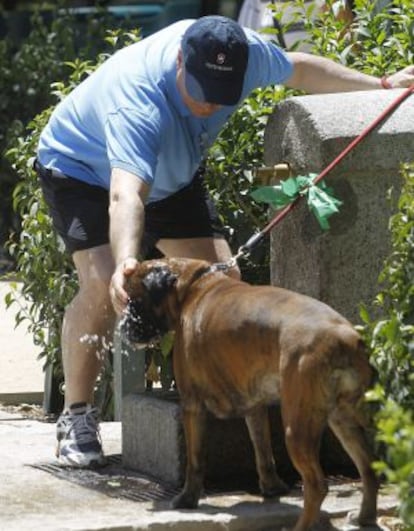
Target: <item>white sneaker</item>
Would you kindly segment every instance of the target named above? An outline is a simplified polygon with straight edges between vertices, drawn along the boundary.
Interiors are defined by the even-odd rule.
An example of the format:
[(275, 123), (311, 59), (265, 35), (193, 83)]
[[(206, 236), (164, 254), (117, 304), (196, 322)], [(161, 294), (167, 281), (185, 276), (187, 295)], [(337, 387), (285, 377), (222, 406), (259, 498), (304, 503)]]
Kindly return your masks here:
[(77, 403), (70, 406), (68, 410), (63, 412), (58, 419), (56, 424), (58, 444), (56, 454), (59, 463), (64, 466), (69, 466), (81, 468), (91, 468), (105, 465), (105, 459), (103, 454), (98, 421), (98, 410), (89, 404), (83, 403)]

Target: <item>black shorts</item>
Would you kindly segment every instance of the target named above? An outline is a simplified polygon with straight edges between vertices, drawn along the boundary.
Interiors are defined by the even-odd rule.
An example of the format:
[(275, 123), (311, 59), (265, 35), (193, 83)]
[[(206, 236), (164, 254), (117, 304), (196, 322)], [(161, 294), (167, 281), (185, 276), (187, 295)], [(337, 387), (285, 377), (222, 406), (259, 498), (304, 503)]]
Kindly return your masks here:
[[(109, 243), (109, 192), (101, 187), (91, 185), (74, 178), (57, 173), (42, 166), (36, 160), (34, 166), (39, 176), (43, 194), (56, 230), (63, 240), (69, 253), (94, 247)], [(205, 187), (203, 180), (204, 171), (199, 169), (190, 184), (174, 194), (162, 200), (150, 203), (145, 208), (145, 225), (140, 255), (144, 258), (151, 256), (158, 241), (163, 238), (172, 239), (207, 237), (224, 238), (224, 229), (213, 203)]]

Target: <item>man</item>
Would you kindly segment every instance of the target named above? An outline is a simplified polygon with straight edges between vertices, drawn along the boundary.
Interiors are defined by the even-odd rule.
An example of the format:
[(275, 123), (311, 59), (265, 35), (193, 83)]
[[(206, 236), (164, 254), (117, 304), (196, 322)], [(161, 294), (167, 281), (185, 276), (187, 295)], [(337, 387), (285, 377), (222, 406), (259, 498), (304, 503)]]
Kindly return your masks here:
[[(217, 15), (196, 20), (180, 21), (137, 43), (123, 49), (110, 58), (58, 105), (41, 136), (35, 165), (56, 228), (73, 257), (79, 278), (79, 291), (66, 310), (62, 332), (62, 352), (65, 381), (65, 408), (57, 423), (58, 457), (61, 464), (83, 467), (104, 462), (99, 435), (96, 410), (93, 406), (94, 387), (107, 345), (111, 340), (116, 312), (121, 315), (126, 306), (125, 280), (135, 269), (139, 259), (155, 246), (166, 256), (196, 257), (216, 262), (226, 261), (232, 256), (215, 210), (203, 186), (202, 160), (225, 122), (254, 88), (278, 82), (313, 93), (379, 89), (385, 86), (404, 87), (414, 82), (414, 67), (409, 67), (389, 77), (384, 81), (346, 68), (331, 61), (301, 53), (285, 53), (252, 30), (244, 30), (234, 21)], [(240, 275), (235, 267), (229, 274)]]

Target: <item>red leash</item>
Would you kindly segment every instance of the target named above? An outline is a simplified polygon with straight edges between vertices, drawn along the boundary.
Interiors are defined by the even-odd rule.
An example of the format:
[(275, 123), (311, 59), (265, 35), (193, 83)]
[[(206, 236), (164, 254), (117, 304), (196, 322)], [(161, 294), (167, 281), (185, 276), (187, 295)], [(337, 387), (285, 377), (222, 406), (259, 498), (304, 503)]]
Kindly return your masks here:
[[(362, 131), (362, 133), (349, 143), (347, 147), (323, 170), (318, 175), (312, 182), (316, 184), (324, 178), (334, 168), (374, 129), (390, 114), (408, 97), (414, 92), (414, 84), (408, 88), (393, 101), (375, 120)], [(294, 201), (285, 207), (277, 214), (271, 220), (261, 231), (253, 235), (245, 244), (240, 247), (235, 259), (248, 254), (254, 246), (260, 242), (268, 232), (288, 214), (292, 210), (293, 210), (303, 196), (299, 195)]]

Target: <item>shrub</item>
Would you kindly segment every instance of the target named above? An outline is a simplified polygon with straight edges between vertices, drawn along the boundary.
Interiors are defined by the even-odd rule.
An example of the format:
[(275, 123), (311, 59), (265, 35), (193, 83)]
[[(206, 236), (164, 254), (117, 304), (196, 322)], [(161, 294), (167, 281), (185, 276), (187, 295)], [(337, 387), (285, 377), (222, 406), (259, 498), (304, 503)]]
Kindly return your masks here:
[(392, 252), (385, 262), (384, 267), (380, 275), (379, 280), (382, 289), (378, 294), (374, 302), (375, 307), (380, 310), (382, 317), (376, 320), (370, 320), (367, 310), (361, 312), (369, 329), (369, 336), (374, 360), (379, 372), (379, 381), (387, 396), (391, 396), (400, 406), (410, 410), (414, 410), (414, 269), (414, 165), (405, 165), (403, 169), (404, 184), (398, 205), (398, 212), (390, 218), (390, 228), (392, 236)]
[[(303, 0), (295, 0), (290, 2), (284, 2), (275, 10), (275, 15), (281, 22), (283, 14), (288, 7), (291, 11), (291, 24), (301, 20), (308, 36), (305, 40), (312, 52), (327, 57), (365, 73), (376, 75), (381, 75), (394, 72), (403, 67), (413, 63), (414, 53), (414, 14), (411, 0), (393, 0), (382, 10), (378, 10), (377, 3), (370, 0), (354, 0), (354, 19), (350, 23), (338, 16), (338, 10), (344, 5), (344, 0), (326, 0), (324, 9), (317, 10), (314, 3), (308, 3)], [(289, 31), (289, 24), (284, 30)]]
[(390, 481), (397, 484), (400, 501), (400, 515), (410, 530), (414, 525), (414, 350), (414, 164), (404, 166), (403, 170), (404, 184), (399, 201), (398, 212), (390, 219), (390, 228), (392, 235), (392, 251), (379, 278), (382, 288), (375, 300), (374, 305), (381, 310), (382, 318), (371, 320), (367, 310), (363, 308), (361, 315), (365, 322), (365, 334), (372, 350), (372, 360), (378, 371), (379, 383), (368, 397), (379, 406), (376, 416), (378, 439), (384, 449), (382, 459), (375, 466)]
[[(3, 153), (11, 144), (18, 133), (22, 131), (23, 126), (41, 110), (49, 106), (52, 100), (50, 89), (50, 84), (53, 80), (66, 78), (69, 70), (63, 61), (75, 58), (73, 26), (68, 23), (67, 16), (63, 15), (52, 24), (52, 28), (48, 30), (37, 10), (32, 17), (33, 30), (30, 34), (19, 46), (10, 38), (6, 36), (4, 40), (0, 41), (0, 91), (2, 95), (0, 106), (0, 149)], [(0, 202), (3, 216), (0, 220), (0, 246), (7, 238), (10, 229), (19, 230), (19, 218), (13, 214), (12, 205), (12, 190), (17, 181), (16, 175), (7, 159), (3, 157), (0, 161)]]
[[(60, 316), (66, 301), (73, 291), (75, 281), (72, 268), (57, 241), (44, 205), (37, 179), (31, 167), (40, 131), (46, 123), (55, 102), (63, 95), (58, 93), (62, 85), (56, 84), (51, 91), (51, 83), (56, 79), (69, 80), (71, 68), (67, 62), (73, 60), (77, 53), (87, 53), (87, 49), (83, 51), (75, 51), (76, 31), (71, 16), (63, 10), (60, 16), (46, 24), (39, 10), (35, 10), (31, 20), (32, 32), (17, 46), (8, 36), (0, 43), (2, 74), (0, 83), (2, 88), (0, 147), (7, 152), (0, 165), (1, 178), (0, 182), (2, 211), (5, 224), (1, 236), (0, 243), (13, 224), (16, 233), (6, 246), (15, 263), (19, 279), (23, 281), (23, 295), (27, 302), (16, 314), (16, 324), (28, 319), (35, 344), (41, 347), (40, 356), (60, 369), (60, 353), (58, 345), (60, 333)], [(29, 128), (32, 132), (26, 136), (25, 126), (40, 110), (46, 109), (34, 119)], [(15, 300), (14, 293), (9, 293), (6, 299), (7, 306)], [(12, 225), (10, 213), (12, 206), (16, 215)], [(63, 7), (64, 2), (60, 1), (56, 7)]]

